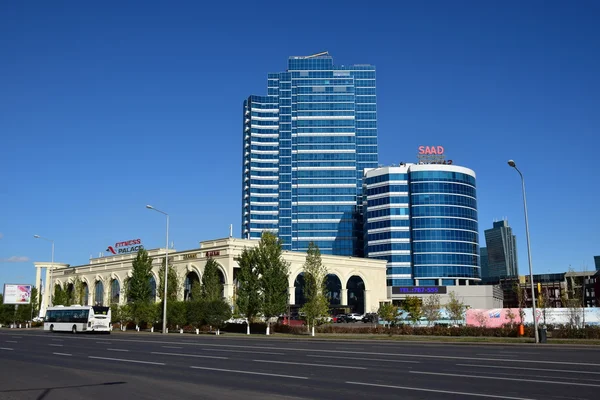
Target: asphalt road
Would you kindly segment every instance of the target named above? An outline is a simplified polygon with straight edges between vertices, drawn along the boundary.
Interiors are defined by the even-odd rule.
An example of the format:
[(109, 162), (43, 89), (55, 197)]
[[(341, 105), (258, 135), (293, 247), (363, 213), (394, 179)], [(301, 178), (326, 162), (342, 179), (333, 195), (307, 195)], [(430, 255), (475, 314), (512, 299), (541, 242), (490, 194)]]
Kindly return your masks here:
[(283, 398), (356, 399), (366, 398), (389, 399), (467, 399), (471, 398), (512, 399), (598, 399), (600, 391), (600, 348), (527, 344), (503, 345), (354, 341), (322, 341), (306, 339), (280, 339), (224, 335), (218, 336), (168, 334), (126, 333), (114, 332), (110, 335), (52, 334), (37, 330), (15, 330), (1, 329), (0, 334), (0, 399), (26, 399), (49, 400), (127, 398), (144, 399), (185, 399), (189, 398), (224, 399), (279, 399)]

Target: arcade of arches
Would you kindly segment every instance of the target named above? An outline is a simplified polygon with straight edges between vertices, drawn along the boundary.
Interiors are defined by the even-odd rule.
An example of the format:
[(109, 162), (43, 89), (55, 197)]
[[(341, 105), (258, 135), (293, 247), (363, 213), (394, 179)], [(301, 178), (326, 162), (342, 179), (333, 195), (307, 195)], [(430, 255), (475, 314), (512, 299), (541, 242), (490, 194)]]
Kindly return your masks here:
[[(329, 271), (327, 279), (327, 291), (331, 306), (349, 307), (354, 312), (370, 312), (377, 309), (380, 302), (389, 301), (386, 284), (386, 261), (380, 260), (322, 255), (322, 261)], [(206, 260), (210, 257), (218, 263), (224, 298), (230, 301), (233, 297), (236, 273), (239, 268), (236, 259), (245, 248), (257, 246), (258, 241), (230, 238), (201, 242), (199, 249), (183, 251), (169, 250), (169, 259), (181, 280), (181, 284), (179, 296), (180, 300), (191, 300), (194, 292), (193, 287), (200, 284)], [(67, 264), (55, 263), (52, 273), (52, 282), (70, 288), (77, 277), (83, 284), (83, 302), (89, 304), (124, 304), (128, 301), (122, 291), (127, 280), (131, 273), (131, 264), (136, 254), (124, 254), (90, 259), (90, 264), (72, 267)], [(283, 256), (290, 265), (289, 286), (290, 304), (299, 306), (304, 302), (302, 290), (303, 281), (302, 272), (306, 253), (285, 251)], [(147, 251), (153, 259), (151, 283), (155, 299), (159, 270), (165, 254), (165, 249), (155, 249)], [(45, 270), (44, 286), (50, 282), (50, 263), (36, 261), (36, 282), (42, 283), (42, 270)], [(48, 303), (48, 291), (45, 291), (43, 302), (44, 311)]]

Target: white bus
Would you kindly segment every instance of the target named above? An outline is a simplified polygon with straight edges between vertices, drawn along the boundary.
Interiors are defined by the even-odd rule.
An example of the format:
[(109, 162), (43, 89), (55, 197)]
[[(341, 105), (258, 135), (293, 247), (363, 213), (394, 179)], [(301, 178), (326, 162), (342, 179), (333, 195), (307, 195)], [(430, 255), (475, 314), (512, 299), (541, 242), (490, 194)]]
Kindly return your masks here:
[(73, 333), (82, 332), (101, 332), (110, 333), (111, 323), (111, 312), (110, 307), (94, 306), (83, 306), (75, 305), (73, 306), (54, 306), (47, 309), (44, 321), (44, 330), (52, 332), (57, 331), (69, 331)]

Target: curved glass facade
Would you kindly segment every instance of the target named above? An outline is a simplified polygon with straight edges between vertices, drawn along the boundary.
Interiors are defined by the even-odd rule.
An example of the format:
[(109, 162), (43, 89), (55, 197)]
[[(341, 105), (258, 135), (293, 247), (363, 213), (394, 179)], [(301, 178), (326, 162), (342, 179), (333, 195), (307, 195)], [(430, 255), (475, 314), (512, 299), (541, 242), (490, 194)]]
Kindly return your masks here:
[(468, 280), (480, 279), (479, 258), (478, 219), (476, 193), (476, 181), (474, 176), (463, 172), (440, 169), (430, 171), (424, 170), (410, 172), (411, 219), (413, 276), (418, 284), (435, 282), (436, 285), (452, 282), (459, 283)]
[(480, 280), (478, 218), (476, 192), (476, 178), (470, 169), (454, 166), (409, 164), (396, 167), (378, 168), (366, 171), (364, 180), (365, 252), (368, 257), (388, 260), (387, 286), (399, 286), (462, 285), (467, 280)]

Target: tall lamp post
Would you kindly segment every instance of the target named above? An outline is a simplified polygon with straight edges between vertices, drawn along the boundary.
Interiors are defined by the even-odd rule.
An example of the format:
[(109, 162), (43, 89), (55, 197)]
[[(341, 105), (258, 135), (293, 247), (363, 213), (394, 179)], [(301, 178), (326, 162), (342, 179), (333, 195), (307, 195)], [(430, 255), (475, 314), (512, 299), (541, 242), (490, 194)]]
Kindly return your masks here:
[(168, 254), (169, 250), (168, 246), (169, 242), (169, 215), (165, 212), (155, 208), (150, 205), (146, 205), (146, 208), (156, 211), (165, 215), (166, 217), (166, 238), (165, 261), (164, 286), (163, 305), (163, 322), (162, 333), (165, 334), (167, 333), (166, 329), (167, 321), (167, 297), (168, 275)]
[[(54, 266), (54, 240), (43, 237), (39, 235), (34, 235), (34, 238), (38, 239), (42, 239), (51, 242), (52, 244), (51, 265), (49, 271), (49, 276), (48, 291), (49, 299), (47, 307), (51, 306), (52, 304), (52, 296), (54, 289), (53, 291), (52, 282), (52, 273)], [(35, 283), (38, 284), (38, 282)]]
[(529, 228), (527, 207), (525, 186), (524, 179), (523, 175), (519, 169), (518, 169), (514, 160), (509, 160), (508, 165), (516, 170), (519, 174), (521, 178), (522, 185), (522, 189), (524, 208), (525, 219), (526, 233), (528, 256), (529, 270), (531, 290), (532, 300), (532, 311), (533, 315), (535, 339), (535, 343), (539, 343), (538, 323), (537, 321), (536, 304), (535, 289), (533, 277), (531, 253)]

